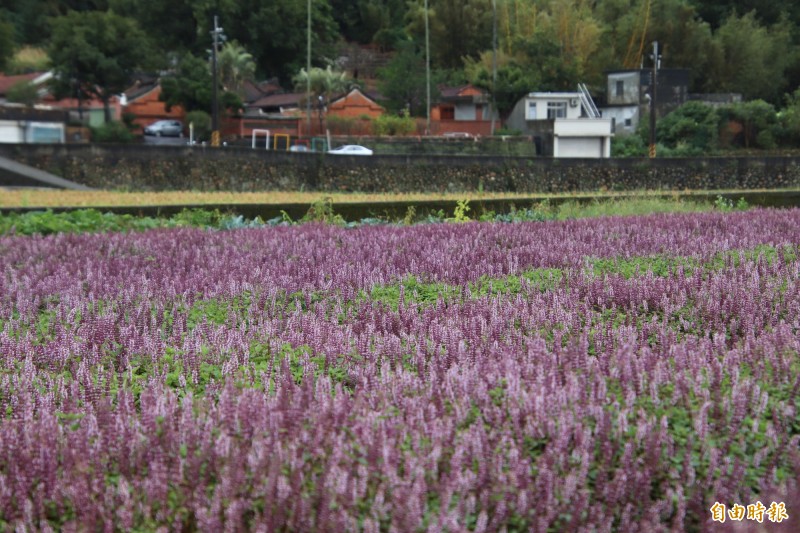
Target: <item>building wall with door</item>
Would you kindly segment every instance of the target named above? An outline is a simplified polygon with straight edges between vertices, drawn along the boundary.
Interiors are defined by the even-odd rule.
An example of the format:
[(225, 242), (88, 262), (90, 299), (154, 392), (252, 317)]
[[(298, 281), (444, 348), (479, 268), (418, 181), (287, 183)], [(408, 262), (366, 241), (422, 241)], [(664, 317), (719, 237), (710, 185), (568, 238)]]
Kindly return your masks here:
[(608, 106), (625, 105), (639, 105), (641, 98), (640, 88), (641, 88), (640, 71), (635, 71), (609, 72), (607, 75), (607, 85), (606, 102)]
[[(606, 103), (601, 109), (602, 116), (615, 119), (614, 132), (624, 135), (635, 132), (640, 119), (648, 114), (650, 109), (649, 95), (652, 89), (653, 69), (630, 70), (610, 71), (606, 73), (607, 79)], [(658, 69), (656, 93), (656, 112), (658, 117), (662, 117), (689, 100), (688, 88), (690, 71), (686, 69), (670, 68)]]
[(606, 107), (601, 110), (602, 118), (612, 119), (612, 130), (615, 135), (629, 135), (635, 133), (640, 119), (639, 112), (639, 106), (635, 105), (629, 105), (627, 106)]

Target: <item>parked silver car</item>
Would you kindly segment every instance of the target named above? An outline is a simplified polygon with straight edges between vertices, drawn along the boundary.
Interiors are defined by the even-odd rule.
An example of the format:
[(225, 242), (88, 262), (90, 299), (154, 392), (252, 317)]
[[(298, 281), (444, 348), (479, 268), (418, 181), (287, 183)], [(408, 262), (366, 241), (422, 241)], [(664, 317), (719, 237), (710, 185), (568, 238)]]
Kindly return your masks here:
[(358, 145), (345, 145), (337, 148), (332, 149), (327, 152), (330, 154), (357, 155), (373, 155), (373, 151), (365, 147)]
[(145, 127), (144, 132), (145, 135), (159, 136), (166, 136), (183, 137), (183, 126), (182, 122), (175, 120), (159, 120)]

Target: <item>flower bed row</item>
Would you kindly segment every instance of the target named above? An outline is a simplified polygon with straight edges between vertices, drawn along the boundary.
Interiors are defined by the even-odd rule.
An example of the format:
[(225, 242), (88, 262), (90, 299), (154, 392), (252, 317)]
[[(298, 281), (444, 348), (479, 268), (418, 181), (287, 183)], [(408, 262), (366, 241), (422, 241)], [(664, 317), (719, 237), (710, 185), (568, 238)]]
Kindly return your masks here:
[(511, 224), (481, 223), (347, 229), (317, 224), (214, 232), (192, 229), (162, 229), (135, 234), (0, 237), (0, 524), (3, 528), (309, 531), (438, 531), (689, 530), (710, 527), (712, 504), (785, 500), (791, 517), (800, 473), (799, 440), (800, 210), (740, 212)]

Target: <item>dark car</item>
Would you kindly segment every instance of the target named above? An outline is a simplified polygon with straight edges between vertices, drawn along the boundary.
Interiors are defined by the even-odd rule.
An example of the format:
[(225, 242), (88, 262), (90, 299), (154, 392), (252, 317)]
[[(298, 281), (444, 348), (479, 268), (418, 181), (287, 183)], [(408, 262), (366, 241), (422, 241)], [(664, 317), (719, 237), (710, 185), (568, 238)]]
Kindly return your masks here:
[(183, 126), (182, 122), (175, 120), (159, 120), (145, 127), (144, 132), (145, 135), (159, 136), (166, 136), (183, 137)]

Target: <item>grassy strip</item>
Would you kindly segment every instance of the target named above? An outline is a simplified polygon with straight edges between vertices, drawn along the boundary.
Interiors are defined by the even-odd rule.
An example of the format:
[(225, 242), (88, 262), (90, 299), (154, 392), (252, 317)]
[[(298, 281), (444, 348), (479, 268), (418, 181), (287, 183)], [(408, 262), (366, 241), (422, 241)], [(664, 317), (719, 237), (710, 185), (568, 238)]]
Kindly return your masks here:
[(621, 192), (603, 191), (566, 194), (534, 194), (480, 191), (453, 193), (327, 193), (298, 191), (232, 192), (216, 191), (212, 192), (190, 191), (134, 192), (98, 190), (79, 191), (52, 189), (5, 189), (0, 188), (0, 208), (17, 208), (34, 207), (39, 208), (145, 206), (227, 204), (256, 204), (273, 205), (296, 204), (312, 204), (322, 196), (329, 197), (334, 204), (363, 203), (441, 201), (453, 201), (465, 199), (475, 202), (483, 200), (518, 200), (523, 203), (551, 199), (566, 199), (597, 195), (606, 197), (633, 198), (664, 198), (666, 194), (673, 199), (722, 194), (727, 195), (772, 191), (731, 191), (727, 190), (666, 192), (662, 191), (635, 191)]
[[(82, 191), (39, 189), (35, 190), (15, 189), (4, 191), (0, 198), (0, 207), (105, 207), (128, 206), (191, 205), (216, 204), (258, 204), (279, 205), (295, 203), (311, 204), (320, 198), (321, 192), (291, 192), (279, 191), (257, 192), (210, 192), (188, 191), (143, 192), (97, 191)], [(334, 193), (325, 193), (335, 203), (360, 203), (405, 202), (440, 200), (456, 201), (466, 196), (475, 201), (494, 199), (529, 199), (533, 196), (544, 198), (549, 197), (569, 197), (578, 195), (536, 195), (512, 193), (480, 192), (466, 193)]]
[(743, 256), (745, 261), (754, 262), (761, 256), (768, 264), (772, 264), (779, 256), (786, 262), (793, 262), (797, 260), (798, 247), (793, 245), (787, 245), (780, 247), (768, 245), (759, 245), (752, 249), (744, 250), (732, 250), (717, 254), (709, 261), (701, 264), (697, 259), (690, 257), (674, 257), (663, 255), (620, 258), (591, 259), (589, 275), (601, 277), (605, 275), (620, 275), (626, 279), (652, 272), (655, 277), (668, 277), (683, 271), (684, 275), (689, 276), (698, 268), (706, 272), (715, 272), (723, 269), (729, 260), (735, 267), (739, 265)]
[[(199, 208), (185, 209), (170, 218), (135, 216), (127, 214), (102, 213), (94, 209), (80, 209), (58, 213), (50, 211), (0, 214), (0, 234), (14, 233), (19, 235), (123, 231), (140, 231), (157, 228), (185, 226), (218, 229), (230, 229), (282, 224), (287, 225), (306, 222), (318, 222), (351, 227), (365, 224), (386, 223), (400, 223), (408, 225), (423, 222), (469, 222), (471, 209), (468, 200), (459, 200), (452, 216), (442, 210), (423, 217), (419, 216), (413, 206), (409, 207), (404, 218), (396, 220), (369, 218), (354, 222), (348, 222), (340, 215), (335, 212), (335, 205), (331, 196), (313, 202), (305, 216), (295, 222), (287, 214), (265, 222), (259, 218), (248, 220), (241, 216), (227, 215), (216, 209), (212, 210)], [(492, 211), (482, 213), (476, 220), (492, 222), (510, 222), (560, 220), (588, 217), (638, 215), (657, 213), (679, 213), (709, 211), (713, 210), (726, 211), (746, 209), (749, 205), (742, 199), (736, 204), (718, 195), (715, 202), (694, 202), (678, 198), (632, 197), (587, 203), (568, 201), (555, 205), (546, 200), (524, 209), (513, 209), (510, 213), (499, 214)]]
[(102, 213), (93, 209), (83, 209), (62, 213), (53, 213), (52, 211), (0, 214), (0, 235), (12, 233), (19, 235), (66, 233), (80, 233), (138, 231), (168, 227), (190, 227), (213, 228), (241, 227), (249, 224), (237, 217), (225, 216), (217, 210), (186, 209), (169, 218), (141, 217), (125, 214)]

